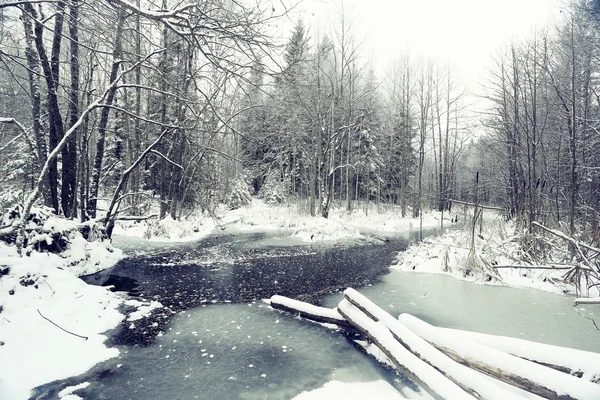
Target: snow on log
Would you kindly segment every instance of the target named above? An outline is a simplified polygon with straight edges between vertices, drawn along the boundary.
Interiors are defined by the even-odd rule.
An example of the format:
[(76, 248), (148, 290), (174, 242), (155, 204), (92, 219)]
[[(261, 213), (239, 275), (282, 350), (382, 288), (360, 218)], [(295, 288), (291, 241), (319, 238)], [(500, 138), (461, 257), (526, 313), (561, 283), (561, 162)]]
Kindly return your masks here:
[(600, 385), (589, 382), (500, 351), (494, 348), (448, 335), (423, 321), (409, 314), (402, 314), (399, 318), (407, 327), (450, 357), (462, 364), (532, 393), (548, 399), (571, 400), (600, 400)]
[(535, 342), (516, 338), (492, 335), (468, 331), (446, 328), (437, 328), (442, 334), (460, 338), (479, 343), (513, 355), (560, 371), (596, 383), (600, 383), (600, 353), (591, 352)]
[(596, 297), (597, 298), (579, 298), (575, 299), (574, 303), (574, 307), (575, 306), (582, 304), (586, 305), (593, 304), (600, 304), (600, 298)]
[(507, 389), (499, 382), (488, 379), (482, 379), (481, 374), (453, 360), (413, 332), (397, 319), (379, 307), (354, 289), (348, 289), (344, 291), (344, 298), (376, 321), (381, 321), (390, 331), (395, 339), (414, 355), (433, 367), (446, 377), (468, 392), (479, 398), (490, 400), (523, 399), (519, 395)]
[(352, 325), (345, 320), (336, 309), (331, 309), (317, 306), (297, 300), (278, 295), (273, 295), (270, 300), (270, 305), (275, 309), (281, 310), (317, 322), (334, 324), (344, 328), (353, 328)]
[(435, 397), (448, 400), (461, 399), (475, 400), (475, 398), (466, 392), (431, 366), (414, 355), (398, 342), (383, 322), (374, 320), (360, 309), (345, 299), (338, 304), (339, 313), (358, 330), (372, 341), (389, 359), (397, 369), (401, 371)]

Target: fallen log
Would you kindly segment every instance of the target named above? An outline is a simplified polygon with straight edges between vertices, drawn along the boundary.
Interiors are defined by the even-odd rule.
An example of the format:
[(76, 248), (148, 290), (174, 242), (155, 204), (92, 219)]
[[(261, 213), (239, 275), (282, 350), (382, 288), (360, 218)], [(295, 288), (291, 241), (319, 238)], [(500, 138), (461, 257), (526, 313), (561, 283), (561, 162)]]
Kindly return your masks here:
[(342, 300), (338, 306), (339, 313), (359, 331), (373, 342), (388, 358), (394, 365), (398, 369), (433, 396), (440, 399), (453, 400), (458, 399), (472, 400), (476, 399), (430, 365), (415, 356), (396, 340), (383, 322), (376, 322), (368, 315), (347, 300)]
[(444, 335), (448, 335), (461, 338), (494, 348), (501, 351), (568, 374), (596, 383), (600, 383), (600, 354), (581, 350), (534, 342), (522, 339), (509, 337), (492, 335), (469, 331), (446, 328), (436, 328)]
[(376, 305), (354, 289), (345, 289), (344, 294), (345, 299), (375, 321), (381, 321), (389, 330), (396, 340), (415, 356), (433, 367), (447, 378), (475, 397), (490, 400), (525, 399), (516, 393), (505, 388), (501, 383), (488, 379), (482, 379), (481, 374), (453, 360), (416, 334), (397, 319)]
[(600, 400), (600, 385), (595, 384), (543, 366), (503, 352), (491, 347), (443, 334), (434, 327), (409, 314), (401, 314), (399, 320), (415, 333), (430, 343), (451, 358), (462, 364), (514, 386), (548, 399), (571, 400)]
[(574, 300), (574, 306), (580, 305), (582, 304), (586, 305), (595, 304), (600, 304), (600, 298), (578, 298)]
[(354, 327), (335, 309), (326, 308), (317, 306), (297, 300), (277, 295), (273, 295), (270, 300), (270, 305), (275, 309), (282, 310), (301, 317), (315, 322), (333, 324), (354, 331)]

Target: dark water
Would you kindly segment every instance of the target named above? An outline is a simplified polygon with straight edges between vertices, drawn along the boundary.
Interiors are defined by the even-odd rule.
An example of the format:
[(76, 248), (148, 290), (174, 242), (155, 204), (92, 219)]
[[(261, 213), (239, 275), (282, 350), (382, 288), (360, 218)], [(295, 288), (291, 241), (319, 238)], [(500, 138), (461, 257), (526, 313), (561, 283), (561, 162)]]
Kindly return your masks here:
[(124, 290), (134, 295), (156, 300), (177, 311), (207, 303), (239, 303), (271, 297), (274, 293), (292, 297), (332, 292), (349, 286), (361, 286), (376, 282), (381, 275), (387, 272), (396, 251), (406, 248), (407, 240), (395, 240), (384, 243), (357, 246), (348, 244), (331, 247), (320, 246), (247, 248), (235, 242), (199, 244), (197, 248), (175, 249), (151, 256), (139, 256), (123, 260), (111, 269), (83, 278), (87, 283), (105, 286), (114, 285), (117, 290)]
[(121, 349), (121, 357), (100, 364), (84, 375), (39, 387), (33, 399), (54, 399), (61, 388), (87, 381), (92, 383), (78, 394), (86, 399), (287, 399), (307, 389), (318, 387), (332, 379), (347, 381), (367, 381), (384, 379), (401, 388), (407, 388), (406, 383), (354, 349), (352, 342), (336, 332), (283, 315), (270, 309), (261, 300), (279, 294), (319, 304), (326, 294), (336, 293), (348, 287), (374, 286), (388, 271), (396, 254), (416, 238), (416, 234), (385, 240), (356, 241), (325, 245), (321, 244), (294, 245), (263, 234), (240, 234), (209, 237), (199, 243), (148, 249), (142, 255), (139, 248), (129, 250), (132, 255), (110, 269), (83, 278), (87, 283), (106, 286), (143, 298), (160, 301), (164, 306), (133, 325), (126, 322), (110, 335), (109, 344)]

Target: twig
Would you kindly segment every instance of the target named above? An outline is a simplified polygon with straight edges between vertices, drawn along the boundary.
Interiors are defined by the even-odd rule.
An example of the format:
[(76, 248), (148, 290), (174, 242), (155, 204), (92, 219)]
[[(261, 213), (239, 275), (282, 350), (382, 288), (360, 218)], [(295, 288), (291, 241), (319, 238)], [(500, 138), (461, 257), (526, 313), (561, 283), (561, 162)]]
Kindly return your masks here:
[(549, 266), (529, 265), (494, 265), (493, 268), (498, 269), (514, 268), (517, 269), (534, 269), (555, 270), (570, 270), (574, 267), (572, 266)]
[[(47, 280), (43, 277), (41, 278), (43, 278), (45, 282), (52, 291), (53, 293), (52, 292), (53, 296), (55, 293), (54, 289), (51, 286)], [(39, 313), (39, 310), (38, 311)]]
[(88, 337), (76, 334), (65, 329), (60, 326), (48, 318), (43, 315), (42, 314), (39, 310), (38, 308), (37, 310), (40, 316), (44, 319), (48, 321), (57, 327), (65, 332), (83, 339), (88, 340)]
[(592, 321), (592, 322), (596, 329), (600, 331), (600, 327), (597, 324), (595, 320), (582, 314), (578, 311), (576, 311), (578, 314), (584, 318), (589, 320)]

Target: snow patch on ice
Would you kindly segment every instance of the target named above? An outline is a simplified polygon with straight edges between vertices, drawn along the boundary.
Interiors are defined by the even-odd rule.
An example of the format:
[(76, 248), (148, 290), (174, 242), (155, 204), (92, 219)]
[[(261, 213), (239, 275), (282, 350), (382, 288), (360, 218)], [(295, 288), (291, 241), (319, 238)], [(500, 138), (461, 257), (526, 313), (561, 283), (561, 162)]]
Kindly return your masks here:
[(144, 303), (137, 300), (129, 300), (124, 303), (126, 305), (137, 307), (136, 311), (130, 313), (127, 318), (127, 321), (135, 321), (143, 318), (147, 316), (155, 309), (163, 307), (163, 306), (160, 302), (152, 300), (150, 303)]
[(313, 390), (303, 392), (293, 398), (293, 400), (327, 400), (331, 399), (360, 400), (366, 399), (375, 400), (384, 400), (407, 399), (391, 385), (385, 381), (381, 380), (372, 382), (359, 382), (347, 383), (334, 380), (326, 383), (323, 387)]
[(83, 383), (73, 386), (66, 387), (66, 388), (62, 390), (58, 393), (58, 397), (61, 399), (65, 398), (65, 396), (70, 395), (75, 391), (78, 390), (83, 389), (89, 386), (91, 384), (88, 382), (83, 382)]

